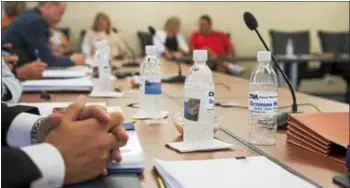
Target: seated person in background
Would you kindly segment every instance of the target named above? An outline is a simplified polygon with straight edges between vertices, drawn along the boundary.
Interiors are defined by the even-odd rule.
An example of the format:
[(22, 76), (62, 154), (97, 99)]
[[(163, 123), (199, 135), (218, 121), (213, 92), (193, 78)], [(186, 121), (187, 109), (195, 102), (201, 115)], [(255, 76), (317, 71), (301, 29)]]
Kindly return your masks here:
[[(2, 49), (2, 56), (4, 63), (6, 63), (9, 70), (11, 72), (14, 73), (17, 78), (18, 79), (22, 81), (29, 80), (37, 79), (41, 79), (44, 71), (47, 67), (47, 64), (43, 62), (39, 59), (37, 59), (31, 62), (25, 64), (19, 67), (16, 67), (18, 60), (18, 56), (15, 54), (10, 54), (8, 53), (12, 51), (12, 44), (8, 43), (7, 43), (3, 45)], [(6, 75), (10, 76), (9, 75), (10, 73)]]
[(82, 50), (85, 55), (90, 57), (93, 56), (95, 49), (94, 51), (94, 46), (96, 41), (104, 39), (108, 39), (109, 41), (111, 57), (114, 58), (122, 58), (126, 55), (127, 55), (126, 51), (126, 47), (123, 41), (116, 31), (112, 30), (111, 22), (109, 18), (105, 13), (101, 12), (96, 15), (91, 30), (88, 30), (85, 35), (82, 44)]
[(26, 10), (26, 2), (10, 1), (6, 1), (8, 2), (3, 2), (5, 14), (2, 18), (1, 21), (1, 28), (2, 34), (8, 26), (12, 23), (14, 19), (24, 11)]
[(180, 19), (177, 17), (173, 16), (173, 17), (168, 18), (164, 26), (164, 31), (157, 31), (154, 37), (153, 38), (153, 42), (157, 49), (157, 52), (164, 55), (167, 58), (177, 58), (185, 55), (189, 52), (189, 48), (187, 43), (184, 37), (180, 32)]
[(2, 45), (6, 43), (11, 43), (14, 51), (19, 57), (18, 67), (30, 62), (40, 59), (50, 67), (64, 67), (68, 66), (83, 65), (85, 62), (85, 57), (81, 54), (73, 54), (70, 58), (57, 56), (52, 53), (49, 43), (50, 25), (54, 25), (59, 22), (65, 10), (66, 4), (62, 2), (46, 2), (39, 2), (39, 6), (20, 15), (6, 30), (2, 37)]
[(63, 114), (55, 113), (45, 118), (39, 116), (38, 109), (31, 107), (18, 105), (10, 107), (3, 103), (1, 105), (2, 116), (1, 121), (1, 163), (2, 179), (1, 186), (9, 188), (30, 187), (34, 188), (53, 187), (61, 187), (65, 184), (71, 184), (81, 182), (95, 178), (100, 175), (107, 175), (106, 164), (110, 158), (118, 161), (122, 160), (119, 148), (125, 145), (128, 139), (128, 135), (122, 125), (123, 119), (121, 114), (117, 112), (108, 114), (103, 107), (95, 106), (85, 106), (86, 101), (86, 97), (79, 97), (76, 103), (69, 106)]
[[(200, 16), (199, 25), (199, 29), (192, 34), (190, 41), (190, 46), (191, 50), (200, 49), (204, 49), (208, 51), (208, 57), (212, 59), (216, 59), (222, 57), (231, 58), (235, 58), (235, 51), (232, 45), (228, 36), (224, 32), (218, 31), (212, 29), (212, 22), (211, 18), (207, 15)], [(213, 65), (213, 69), (223, 72), (231, 74), (238, 74), (243, 71), (243, 67), (233, 64), (229, 62), (219, 62), (219, 64)]]
[(73, 52), (72, 47), (72, 46), (66, 35), (59, 30), (57, 29), (53, 26), (50, 31), (50, 46), (55, 56), (65, 56), (69, 55)]

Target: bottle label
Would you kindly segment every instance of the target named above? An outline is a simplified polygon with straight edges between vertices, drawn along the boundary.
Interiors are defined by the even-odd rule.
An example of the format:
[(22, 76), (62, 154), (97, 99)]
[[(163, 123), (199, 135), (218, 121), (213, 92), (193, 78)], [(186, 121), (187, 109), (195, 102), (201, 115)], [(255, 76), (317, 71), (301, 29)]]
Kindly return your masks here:
[(208, 114), (212, 115), (214, 112), (214, 92), (212, 91), (208, 91), (206, 92), (191, 92), (192, 95), (189, 95), (189, 93), (187, 93), (184, 103), (184, 117), (188, 120), (197, 122), (200, 119), (206, 119), (203, 117), (209, 117)]
[(249, 110), (250, 114), (255, 115), (269, 114), (273, 114), (276, 112), (278, 104), (278, 96), (277, 92), (250, 92), (249, 95)]
[(140, 93), (143, 94), (145, 93), (145, 77), (144, 76), (140, 76), (139, 78), (139, 82), (140, 86), (139, 84)]
[(94, 66), (96, 67), (93, 67), (92, 72), (93, 70), (92, 74), (94, 79), (95, 78), (98, 79), (99, 77), (99, 73), (98, 66)]
[(151, 78), (153, 77), (149, 78), (146, 78), (144, 81), (144, 93), (147, 95), (160, 95), (161, 93), (161, 79), (158, 77)]

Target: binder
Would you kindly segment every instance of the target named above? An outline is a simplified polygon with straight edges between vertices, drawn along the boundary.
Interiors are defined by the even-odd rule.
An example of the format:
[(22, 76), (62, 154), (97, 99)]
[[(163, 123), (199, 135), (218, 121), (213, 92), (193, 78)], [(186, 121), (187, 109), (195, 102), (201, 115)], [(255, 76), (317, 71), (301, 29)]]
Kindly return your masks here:
[(346, 148), (349, 143), (349, 112), (332, 112), (330, 113), (301, 114), (293, 114), (289, 115), (288, 122), (287, 139), (287, 143), (317, 154), (334, 160), (345, 164)]

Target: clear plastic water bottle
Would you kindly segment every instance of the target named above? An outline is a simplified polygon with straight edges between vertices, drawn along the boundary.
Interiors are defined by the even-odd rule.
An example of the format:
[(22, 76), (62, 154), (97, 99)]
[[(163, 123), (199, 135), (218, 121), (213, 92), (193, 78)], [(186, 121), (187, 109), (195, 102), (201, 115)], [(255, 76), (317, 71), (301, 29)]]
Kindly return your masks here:
[(292, 39), (288, 39), (287, 41), (286, 48), (286, 56), (293, 57), (294, 55), (294, 47), (293, 40)]
[(140, 98), (139, 102), (140, 104), (139, 108), (142, 113), (147, 114), (147, 117), (154, 118), (152, 119), (157, 119), (161, 117), (161, 77), (160, 62), (157, 56), (157, 51), (155, 46), (151, 46), (147, 45), (145, 50), (146, 52), (146, 56), (143, 62), (140, 67)]
[(194, 65), (190, 69), (187, 77), (185, 81), (184, 106), (184, 141), (205, 140), (209, 140), (213, 139), (213, 131), (214, 109), (214, 85), (212, 73), (210, 69), (206, 64), (207, 58), (207, 50), (194, 50), (193, 55)]
[(93, 75), (92, 80), (93, 78), (94, 91), (100, 91), (107, 92), (112, 91), (112, 84), (110, 78), (111, 73), (110, 62), (110, 46), (109, 48), (108, 40), (100, 40), (95, 43), (95, 47), (96, 51), (94, 56), (93, 65)]
[(258, 65), (255, 69), (251, 75), (249, 84), (250, 88), (249, 97), (249, 141), (254, 144), (261, 145), (272, 145), (276, 143), (277, 121), (276, 112), (278, 104), (278, 87), (276, 74), (274, 70), (269, 63), (271, 60), (271, 52), (263, 51), (259, 51), (257, 54)]

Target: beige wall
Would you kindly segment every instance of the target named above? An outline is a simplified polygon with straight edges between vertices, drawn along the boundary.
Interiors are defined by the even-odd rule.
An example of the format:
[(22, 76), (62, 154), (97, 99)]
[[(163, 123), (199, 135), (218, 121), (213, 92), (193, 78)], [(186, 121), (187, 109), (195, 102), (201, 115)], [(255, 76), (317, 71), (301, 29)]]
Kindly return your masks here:
[[(164, 22), (167, 17), (171, 15), (178, 15), (182, 20), (182, 31), (187, 38), (197, 26), (197, 18), (204, 13), (211, 15), (213, 19), (215, 28), (229, 32), (231, 32), (231, 38), (235, 45), (239, 55), (250, 55), (263, 48), (254, 33), (249, 31), (244, 24), (242, 16), (245, 11), (251, 11), (257, 18), (259, 22), (262, 35), (268, 40), (268, 29), (291, 30), (310, 30), (312, 41), (312, 51), (316, 52), (320, 50), (319, 43), (316, 33), (318, 29), (331, 30), (349, 30), (349, 6), (348, 2), (69, 2), (64, 16), (60, 25), (71, 27), (74, 43), (76, 46), (80, 30), (90, 27), (96, 12), (103, 11), (109, 14), (114, 26), (120, 30), (126, 41), (130, 43), (133, 48), (139, 51), (139, 44), (136, 35), (136, 30), (147, 30), (147, 26), (151, 25), (157, 28), (162, 28)], [(33, 1), (30, 6), (34, 5)]]

